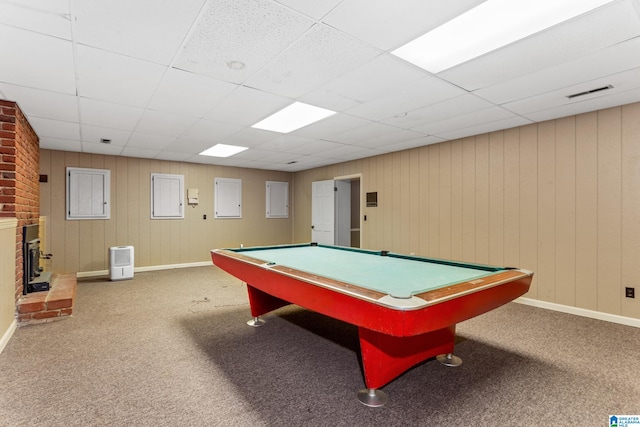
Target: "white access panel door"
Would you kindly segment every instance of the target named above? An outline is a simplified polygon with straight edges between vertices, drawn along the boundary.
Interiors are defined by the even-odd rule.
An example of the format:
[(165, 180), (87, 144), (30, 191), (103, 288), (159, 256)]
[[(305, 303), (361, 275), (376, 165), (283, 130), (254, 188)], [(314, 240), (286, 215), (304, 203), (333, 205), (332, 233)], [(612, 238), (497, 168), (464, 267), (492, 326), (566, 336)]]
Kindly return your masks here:
[(335, 244), (335, 184), (334, 180), (327, 180), (312, 182), (312, 229), (311, 236), (312, 242), (331, 245)]
[(214, 181), (215, 190), (214, 199), (214, 218), (242, 218), (242, 179), (224, 178), (215, 178)]
[(67, 167), (66, 210), (66, 220), (85, 219), (110, 219), (110, 170)]
[(184, 176), (180, 175), (153, 173), (151, 175), (151, 219), (184, 219), (184, 214), (183, 206), (184, 204)]

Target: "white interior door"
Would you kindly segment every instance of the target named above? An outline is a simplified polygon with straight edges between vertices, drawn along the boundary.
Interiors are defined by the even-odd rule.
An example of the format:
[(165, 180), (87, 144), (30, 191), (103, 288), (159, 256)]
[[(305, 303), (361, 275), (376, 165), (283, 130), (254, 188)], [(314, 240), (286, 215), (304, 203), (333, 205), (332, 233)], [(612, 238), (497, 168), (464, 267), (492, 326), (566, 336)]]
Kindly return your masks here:
[(316, 181), (312, 183), (312, 230), (311, 235), (312, 241), (321, 244), (326, 244), (331, 245), (335, 244), (335, 185), (334, 180), (327, 180), (323, 181)]
[(335, 199), (335, 222), (334, 227), (335, 231), (334, 236), (334, 244), (336, 245), (350, 247), (351, 245), (351, 182), (346, 180), (336, 180), (335, 183), (336, 190)]

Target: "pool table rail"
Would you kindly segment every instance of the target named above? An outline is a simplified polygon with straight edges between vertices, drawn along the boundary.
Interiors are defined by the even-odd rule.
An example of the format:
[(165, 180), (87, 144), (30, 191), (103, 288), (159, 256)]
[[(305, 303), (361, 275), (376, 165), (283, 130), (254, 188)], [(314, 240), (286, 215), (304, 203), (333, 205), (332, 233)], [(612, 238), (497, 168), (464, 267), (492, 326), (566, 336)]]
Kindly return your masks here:
[[(500, 270), (495, 267), (496, 272), (491, 275), (415, 294), (408, 298), (399, 298), (392, 295), (339, 280), (326, 277), (290, 267), (265, 261), (245, 254), (250, 252), (239, 252), (228, 249), (213, 249), (212, 256), (216, 255), (228, 257), (268, 270), (317, 286), (322, 287), (360, 299), (385, 306), (391, 309), (404, 311), (421, 309), (428, 306), (438, 304), (469, 294), (520, 279), (532, 278), (533, 272), (521, 269)], [(408, 257), (421, 261), (426, 260), (418, 257)], [(367, 253), (376, 254), (373, 250)], [(458, 262), (450, 265), (460, 265)]]

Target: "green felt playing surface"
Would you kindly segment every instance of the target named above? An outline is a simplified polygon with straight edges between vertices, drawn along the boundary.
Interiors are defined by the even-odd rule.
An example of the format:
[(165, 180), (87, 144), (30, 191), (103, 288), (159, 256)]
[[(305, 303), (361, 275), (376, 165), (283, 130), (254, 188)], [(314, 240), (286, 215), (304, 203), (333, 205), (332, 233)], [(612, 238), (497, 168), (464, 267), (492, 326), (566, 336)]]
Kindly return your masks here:
[[(354, 250), (343, 250), (319, 246), (301, 246), (297, 247), (282, 247), (246, 250), (246, 255), (269, 263), (273, 263), (382, 292), (401, 298), (406, 298), (416, 294), (450, 285), (456, 283), (475, 279), (493, 274), (493, 272), (478, 268), (448, 265), (420, 260), (385, 256)], [(241, 248), (238, 252), (245, 252)]]

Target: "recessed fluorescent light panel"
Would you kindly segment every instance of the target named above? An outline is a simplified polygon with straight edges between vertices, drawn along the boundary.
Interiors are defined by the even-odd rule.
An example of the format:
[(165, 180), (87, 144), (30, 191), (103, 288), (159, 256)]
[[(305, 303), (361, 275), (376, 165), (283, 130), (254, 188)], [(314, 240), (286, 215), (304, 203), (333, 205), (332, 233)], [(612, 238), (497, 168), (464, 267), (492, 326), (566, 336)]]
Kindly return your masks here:
[(223, 144), (217, 144), (200, 153), (200, 155), (210, 156), (217, 157), (229, 157), (236, 154), (248, 149), (247, 147), (235, 146)]
[(294, 103), (255, 124), (250, 127), (266, 130), (282, 133), (288, 133), (335, 114), (336, 112), (307, 104), (299, 102)]
[(507, 45), (611, 2), (613, 0), (487, 0), (476, 7), (395, 50), (391, 53), (432, 73), (437, 73)]

